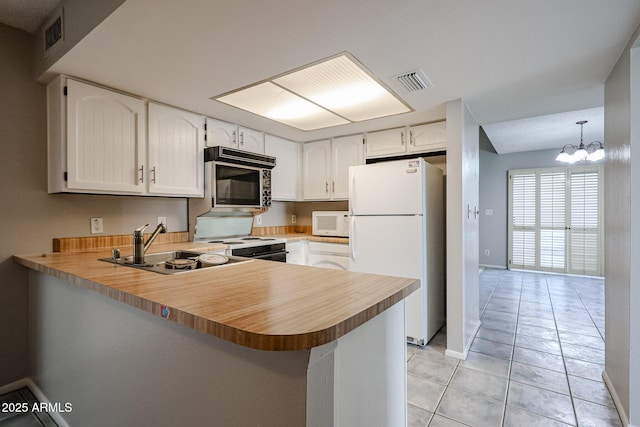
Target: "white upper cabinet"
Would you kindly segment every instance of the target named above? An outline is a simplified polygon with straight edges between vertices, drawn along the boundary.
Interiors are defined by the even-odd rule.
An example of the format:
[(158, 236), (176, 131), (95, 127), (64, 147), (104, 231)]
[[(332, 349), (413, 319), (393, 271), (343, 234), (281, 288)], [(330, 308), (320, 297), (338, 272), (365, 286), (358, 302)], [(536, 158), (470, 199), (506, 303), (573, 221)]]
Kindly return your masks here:
[(153, 103), (149, 103), (148, 108), (149, 137), (148, 152), (148, 188), (150, 194), (204, 197), (204, 162), (203, 158), (204, 142), (204, 117), (190, 112)]
[(331, 165), (332, 169), (331, 176), (331, 196), (332, 200), (340, 200), (338, 199), (348, 200), (349, 196), (349, 167), (364, 164), (364, 150), (363, 137), (360, 133), (359, 135), (354, 135), (336, 138), (332, 139), (332, 160)]
[(229, 123), (214, 119), (208, 118), (206, 120), (207, 128), (206, 147), (223, 146), (257, 153), (264, 154), (264, 133), (252, 129), (240, 127), (234, 124)]
[(238, 127), (239, 138), (238, 139), (239, 149), (256, 153), (263, 154), (265, 153), (264, 149), (265, 143), (265, 137), (264, 133), (251, 129), (240, 127)]
[(324, 140), (322, 141), (317, 141), (304, 144), (303, 153), (303, 173), (304, 177), (303, 182), (303, 194), (305, 200), (330, 200), (331, 178), (331, 140)]
[(348, 200), (349, 194), (349, 185), (348, 181), (349, 167), (364, 164), (363, 135), (352, 135), (326, 140), (313, 142), (304, 144), (304, 200)]
[(115, 194), (142, 194), (145, 190), (145, 165), (146, 123), (145, 104), (142, 100), (72, 80), (58, 78), (48, 86), (48, 90), (49, 112), (48, 110), (50, 163), (49, 192), (81, 192)]
[(446, 126), (446, 121), (438, 122), (409, 127), (409, 139), (408, 152), (425, 152), (442, 151), (446, 150), (447, 141)]
[(300, 194), (301, 156), (301, 144), (296, 142), (266, 134), (264, 143), (265, 145), (265, 154), (271, 156), (276, 157), (276, 166), (273, 168), (271, 177), (272, 195), (272, 200), (279, 201), (295, 201), (301, 199)]
[(103, 194), (154, 195), (185, 197), (203, 197), (204, 161), (204, 117), (173, 108), (150, 103), (148, 109), (144, 100), (59, 76), (47, 86), (48, 110), (49, 193), (68, 192)]
[(403, 154), (406, 152), (406, 128), (403, 127), (367, 133), (366, 138), (366, 153), (367, 157), (382, 157)]
[(446, 150), (446, 121), (441, 121), (416, 126), (397, 128), (367, 133), (366, 138), (366, 158), (373, 158), (399, 156), (416, 153), (426, 153)]

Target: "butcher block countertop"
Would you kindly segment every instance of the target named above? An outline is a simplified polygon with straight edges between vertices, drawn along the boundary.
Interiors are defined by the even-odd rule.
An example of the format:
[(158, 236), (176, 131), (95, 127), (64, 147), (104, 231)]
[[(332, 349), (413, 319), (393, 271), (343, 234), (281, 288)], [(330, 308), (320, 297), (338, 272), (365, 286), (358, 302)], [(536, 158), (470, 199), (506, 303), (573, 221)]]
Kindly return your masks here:
[[(48, 274), (188, 327), (240, 345), (260, 350), (279, 351), (307, 349), (333, 341), (359, 326), (405, 298), (419, 287), (419, 281), (413, 279), (349, 272), (260, 260), (256, 260), (171, 275), (165, 275), (97, 260), (111, 255), (110, 250), (100, 249), (80, 252), (55, 253), (27, 256), (13, 256), (16, 262), (31, 269)], [(220, 245), (184, 243), (153, 244), (147, 253), (183, 250), (209, 251), (221, 249)], [(131, 255), (123, 249), (122, 256)]]

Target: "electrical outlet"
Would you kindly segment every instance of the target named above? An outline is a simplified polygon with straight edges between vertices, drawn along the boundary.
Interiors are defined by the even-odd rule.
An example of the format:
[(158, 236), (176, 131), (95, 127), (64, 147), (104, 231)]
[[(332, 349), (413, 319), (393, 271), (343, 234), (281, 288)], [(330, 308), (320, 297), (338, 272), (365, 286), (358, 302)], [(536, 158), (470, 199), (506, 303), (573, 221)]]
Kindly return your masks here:
[(296, 224), (297, 220), (297, 219), (296, 215), (291, 215), (291, 222), (292, 224)]
[(165, 216), (158, 216), (157, 219), (157, 224), (164, 224), (166, 227), (167, 223), (166, 218)]
[(262, 216), (260, 215), (256, 215), (255, 218), (256, 225), (261, 226), (262, 224)]
[(103, 218), (101, 217), (95, 217), (90, 219), (90, 226), (91, 234), (100, 234), (104, 232), (103, 229)]
[(493, 214), (493, 210), (491, 209), (486, 209), (485, 211), (485, 215), (488, 216), (492, 216)]
[(490, 251), (489, 249), (485, 249), (484, 251), (484, 255), (488, 257), (489, 255), (490, 257)]

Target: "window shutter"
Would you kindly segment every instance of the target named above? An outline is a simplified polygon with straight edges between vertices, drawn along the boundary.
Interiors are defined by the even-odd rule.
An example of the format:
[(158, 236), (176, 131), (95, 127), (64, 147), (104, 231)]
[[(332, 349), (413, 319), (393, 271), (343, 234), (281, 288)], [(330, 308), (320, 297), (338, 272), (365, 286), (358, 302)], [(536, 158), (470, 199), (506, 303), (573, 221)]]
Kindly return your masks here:
[(599, 175), (597, 171), (583, 171), (581, 172), (571, 172), (570, 231), (570, 254), (569, 274), (600, 275), (599, 244), (599, 181)]
[(566, 194), (566, 172), (560, 172), (540, 173), (539, 195), (540, 205), (540, 266), (542, 270), (564, 272), (565, 270), (565, 257), (566, 249), (565, 244), (566, 232), (565, 228), (566, 210), (565, 206)]
[(529, 174), (518, 174), (512, 175), (512, 256), (511, 263), (513, 267), (519, 268), (536, 267), (536, 239), (535, 235), (536, 219), (536, 176), (534, 172)]

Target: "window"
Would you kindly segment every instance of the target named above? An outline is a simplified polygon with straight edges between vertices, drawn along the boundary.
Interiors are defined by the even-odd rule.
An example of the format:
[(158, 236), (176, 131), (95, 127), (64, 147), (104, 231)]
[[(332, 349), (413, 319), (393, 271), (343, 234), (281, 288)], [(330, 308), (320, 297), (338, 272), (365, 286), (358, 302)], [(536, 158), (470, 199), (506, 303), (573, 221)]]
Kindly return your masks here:
[(509, 268), (600, 276), (602, 272), (601, 194), (601, 166), (576, 166), (558, 168), (517, 170), (509, 171)]

